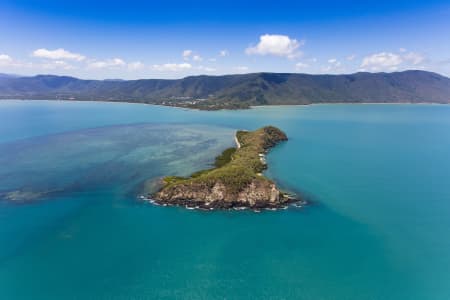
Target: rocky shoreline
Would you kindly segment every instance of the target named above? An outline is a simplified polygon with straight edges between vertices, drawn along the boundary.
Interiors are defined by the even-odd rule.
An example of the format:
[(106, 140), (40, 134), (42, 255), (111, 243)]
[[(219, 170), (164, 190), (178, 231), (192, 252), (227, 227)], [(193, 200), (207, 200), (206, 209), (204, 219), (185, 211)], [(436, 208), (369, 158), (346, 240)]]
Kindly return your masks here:
[(307, 202), (303, 200), (300, 200), (292, 196), (288, 195), (285, 196), (287, 200), (282, 203), (277, 203), (271, 204), (264, 201), (257, 201), (254, 205), (250, 206), (243, 205), (243, 203), (236, 201), (230, 202), (222, 201), (218, 201), (207, 203), (201, 200), (183, 199), (178, 199), (173, 201), (169, 201), (153, 199), (150, 195), (147, 197), (142, 196), (141, 200), (147, 201), (152, 204), (160, 206), (168, 206), (183, 207), (187, 209), (196, 210), (208, 211), (221, 210), (251, 210), (255, 212), (260, 212), (263, 210), (267, 210), (271, 211), (282, 210), (288, 209), (290, 207), (301, 208), (307, 204)]
[(286, 134), (276, 127), (267, 126), (254, 131), (238, 131), (235, 137), (237, 148), (229, 148), (216, 158), (216, 168), (197, 172), (188, 177), (180, 177), (172, 176), (163, 178), (163, 186), (156, 193), (144, 198), (155, 204), (166, 206), (179, 206), (191, 209), (214, 210), (232, 210), (251, 209), (257, 211), (264, 209), (272, 210), (285, 209), (289, 204), (296, 203), (300, 205), (305, 204), (295, 197), (280, 191), (274, 182), (261, 174), (268, 167), (263, 156), (273, 147), (281, 142), (288, 140)]

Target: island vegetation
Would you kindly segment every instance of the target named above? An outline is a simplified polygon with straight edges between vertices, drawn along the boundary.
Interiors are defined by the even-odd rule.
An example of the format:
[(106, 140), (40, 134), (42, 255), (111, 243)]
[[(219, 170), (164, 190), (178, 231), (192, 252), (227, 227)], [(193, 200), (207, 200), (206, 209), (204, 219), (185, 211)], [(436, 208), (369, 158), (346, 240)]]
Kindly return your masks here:
[(262, 173), (267, 167), (264, 153), (277, 144), (288, 139), (286, 134), (276, 127), (267, 126), (254, 131), (246, 131), (240, 130), (236, 132), (236, 139), (237, 147), (224, 150), (216, 159), (214, 168), (196, 172), (187, 177), (168, 176), (163, 179), (163, 187), (155, 194), (149, 197), (158, 204), (179, 205), (194, 208), (210, 209), (249, 208), (257, 209), (266, 208), (275, 209), (295, 200), (287, 194), (280, 191), (274, 182), (266, 177)]

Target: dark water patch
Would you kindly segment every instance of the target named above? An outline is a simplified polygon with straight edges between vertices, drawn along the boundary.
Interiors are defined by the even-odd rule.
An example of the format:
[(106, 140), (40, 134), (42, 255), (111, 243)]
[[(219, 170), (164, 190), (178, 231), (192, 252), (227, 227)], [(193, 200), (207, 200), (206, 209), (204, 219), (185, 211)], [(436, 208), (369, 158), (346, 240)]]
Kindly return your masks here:
[(188, 170), (210, 164), (216, 151), (231, 143), (232, 131), (212, 127), (179, 125), (137, 124), (139, 125), (111, 126), (27, 139), (0, 145), (0, 164), (4, 166), (0, 171), (0, 178), (6, 178), (0, 184), (1, 195), (4, 200), (17, 200), (22, 202), (47, 197), (56, 190), (58, 194), (84, 191), (117, 185), (132, 187), (151, 177), (177, 172), (184, 173), (183, 169)]

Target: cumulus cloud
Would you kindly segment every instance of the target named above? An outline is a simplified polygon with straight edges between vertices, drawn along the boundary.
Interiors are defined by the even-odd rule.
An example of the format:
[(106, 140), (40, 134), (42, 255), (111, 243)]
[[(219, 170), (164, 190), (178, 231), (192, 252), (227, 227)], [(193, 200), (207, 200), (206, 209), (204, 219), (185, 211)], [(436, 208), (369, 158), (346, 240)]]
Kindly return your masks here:
[(353, 54), (348, 56), (345, 58), (349, 61), (353, 61), (356, 57), (357, 56)]
[(127, 69), (130, 71), (134, 71), (143, 69), (145, 66), (142, 62), (138, 61), (131, 62), (127, 63), (127, 62), (120, 58), (111, 58), (113, 59), (101, 60), (93, 60), (88, 63), (87, 66), (90, 69), (115, 69), (120, 68)]
[(59, 69), (70, 70), (76, 69), (76, 67), (70, 64), (65, 61), (59, 60), (54, 60), (56, 61), (52, 61), (42, 64), (36, 66), (49, 70)]
[(418, 53), (412, 52), (410, 52), (403, 55), (404, 60), (405, 60), (415, 65), (419, 64), (425, 60), (424, 56)]
[(156, 64), (152, 66), (152, 70), (153, 69), (157, 71), (166, 71), (177, 72), (184, 71), (188, 70), (192, 68), (192, 65), (188, 63), (182, 63), (178, 64), (174, 63), (169, 63), (165, 64)]
[(197, 69), (202, 71), (209, 72), (214, 72), (217, 70), (214, 68), (200, 65), (201, 66), (197, 67)]
[(144, 68), (144, 64), (143, 63), (139, 61), (134, 61), (136, 62), (132, 62), (127, 64), (127, 68), (131, 71), (139, 70)]
[(59, 48), (54, 50), (50, 50), (43, 48), (41, 48), (34, 51), (33, 50), (32, 56), (40, 58), (43, 58), (55, 60), (70, 60), (81, 61), (85, 60), (86, 57), (80, 54), (71, 52), (66, 50), (62, 48)]
[(331, 59), (330, 60), (329, 58), (328, 63), (335, 67), (339, 67), (341, 66), (341, 62), (336, 59), (337, 58), (333, 58)]
[(332, 72), (341, 71), (344, 69), (340, 66), (342, 66), (342, 64), (340, 61), (335, 58), (331, 58), (327, 60), (328, 63), (329, 64), (323, 67), (322, 66), (322, 71), (327, 72), (334, 71)]
[(245, 51), (247, 55), (271, 55), (290, 58), (294, 58), (299, 56), (302, 54), (298, 49), (305, 43), (302, 41), (297, 41), (296, 39), (292, 39), (288, 36), (284, 35), (268, 34), (260, 36), (259, 42), (256, 46), (247, 48)]
[(377, 53), (369, 56), (364, 57), (361, 66), (363, 68), (368, 68), (375, 71), (383, 69), (396, 70), (403, 61), (400, 55), (388, 52)]
[(126, 62), (119, 58), (112, 58), (114, 59), (110, 59), (101, 61), (93, 61), (88, 64), (88, 68), (99, 69), (106, 68), (121, 67), (126, 66)]
[(4, 54), (0, 54), (0, 65), (7, 65), (11, 64), (13, 60), (12, 59), (9, 55)]
[(199, 55), (194, 53), (194, 51), (187, 49), (182, 52), (182, 56), (185, 61), (188, 61), (192, 59), (193, 61), (197, 61), (198, 62), (203, 60), (203, 58)]
[(219, 56), (222, 57), (228, 56), (229, 55), (229, 51), (225, 49), (223, 51), (222, 49), (219, 53)]
[(337, 59), (336, 58), (332, 58), (328, 60), (328, 63), (333, 64), (337, 63)]
[(76, 69), (76, 67), (63, 60), (50, 60), (40, 63), (35, 63), (17, 60), (14, 59), (8, 55), (4, 54), (0, 54), (0, 66), (6, 67), (23, 68), (31, 68), (45, 70), (58, 70), (56, 69), (71, 70)]
[(0, 66), (3, 67), (11, 67), (20, 68), (18, 67), (27, 68), (31, 67), (34, 65), (32, 63), (19, 61), (14, 59), (10, 56), (6, 54), (0, 54)]
[(382, 52), (370, 55), (363, 58), (361, 65), (362, 70), (380, 71), (383, 70), (395, 71), (401, 67), (405, 67), (412, 66), (417, 67), (417, 65), (423, 62), (425, 58), (422, 54), (413, 52), (407, 52), (406, 49), (401, 48), (400, 53)]
[(302, 70), (309, 67), (309, 65), (305, 63), (301, 62), (297, 62), (295, 66), (296, 70)]
[(246, 66), (237, 66), (233, 68), (235, 71), (240, 72), (246, 72), (250, 69)]
[(188, 49), (186, 51), (185, 49), (182, 53), (182, 56), (184, 60), (189, 60), (191, 55), (193, 54), (193, 51)]

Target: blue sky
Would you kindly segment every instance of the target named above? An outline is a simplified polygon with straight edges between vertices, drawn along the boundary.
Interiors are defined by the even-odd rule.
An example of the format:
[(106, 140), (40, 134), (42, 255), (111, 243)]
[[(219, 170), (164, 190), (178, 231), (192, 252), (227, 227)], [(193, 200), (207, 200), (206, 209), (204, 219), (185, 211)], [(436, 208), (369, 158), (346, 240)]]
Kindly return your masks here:
[(424, 69), (450, 76), (450, 2), (437, 0), (383, 1), (188, 1), (72, 1), (18, 1), (0, 0), (0, 72), (29, 75), (38, 74), (56, 74), (98, 79), (111, 78), (181, 78), (189, 75), (208, 74), (212, 75), (266, 71), (273, 72), (329, 73), (336, 74), (363, 71), (393, 71), (409, 69)]

